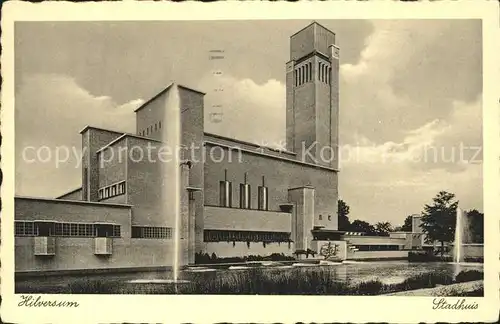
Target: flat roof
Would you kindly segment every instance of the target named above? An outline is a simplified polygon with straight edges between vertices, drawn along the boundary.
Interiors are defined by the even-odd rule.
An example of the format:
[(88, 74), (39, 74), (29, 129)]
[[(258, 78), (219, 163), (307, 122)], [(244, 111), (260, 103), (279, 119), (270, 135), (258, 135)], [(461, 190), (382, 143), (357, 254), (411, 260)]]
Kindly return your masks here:
[(48, 202), (61, 203), (77, 204), (86, 205), (100, 206), (107, 207), (130, 208), (132, 207), (132, 205), (126, 204), (109, 203), (101, 202), (95, 202), (79, 200), (54, 199), (52, 198), (35, 197), (23, 196), (16, 196), (13, 198), (17, 199)]

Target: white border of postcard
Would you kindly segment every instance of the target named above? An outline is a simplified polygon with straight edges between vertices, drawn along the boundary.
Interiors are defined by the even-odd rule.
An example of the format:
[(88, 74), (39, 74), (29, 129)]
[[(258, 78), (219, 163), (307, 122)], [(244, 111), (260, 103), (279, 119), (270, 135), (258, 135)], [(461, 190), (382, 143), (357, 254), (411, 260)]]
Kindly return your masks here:
[[(281, 3), (277, 2), (164, 3), (154, 2), (122, 2), (80, 3), (50, 2), (34, 4), (13, 1), (4, 4), (2, 12), (2, 42), (3, 54), (1, 60), (3, 82), (1, 120), (3, 140), (1, 151), (4, 180), (1, 190), (2, 202), (1, 292), (2, 296), (1, 315), (4, 322), (28, 323), (33, 322), (57, 323), (76, 322), (161, 322), (165, 323), (264, 322), (393, 322), (399, 323), (496, 321), (499, 314), (499, 222), (498, 213), (500, 209), (499, 188), (499, 87), (499, 6), (497, 1), (442, 1), (438, 2), (352, 1)], [(19, 307), (20, 296), (14, 294), (14, 243), (13, 236), (14, 198), (14, 48), (14, 21), (128, 20), (304, 19), (308, 21), (315, 19), (409, 19), (413, 18), (456, 19), (483, 19), (483, 65), (484, 196), (485, 230), (485, 297), (466, 298), (468, 303), (477, 303), (477, 308), (469, 310), (434, 310), (432, 297), (291, 296), (216, 296), (190, 295), (168, 296), (116, 295), (46, 295), (47, 299), (78, 301), (79, 308)], [(453, 302), (460, 298), (450, 298), (446, 301)]]

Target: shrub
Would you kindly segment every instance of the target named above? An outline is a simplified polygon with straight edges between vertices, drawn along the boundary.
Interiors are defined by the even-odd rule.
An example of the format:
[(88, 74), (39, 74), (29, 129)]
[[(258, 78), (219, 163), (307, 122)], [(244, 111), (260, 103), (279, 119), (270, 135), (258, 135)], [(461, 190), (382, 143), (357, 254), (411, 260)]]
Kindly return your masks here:
[(250, 261), (292, 261), (296, 258), (289, 256), (287, 256), (282, 253), (274, 253), (268, 256), (252, 255), (240, 257), (217, 257), (214, 252), (211, 256), (207, 254), (199, 253), (195, 253), (195, 263), (200, 264), (207, 264), (230, 263), (242, 263)]
[(384, 286), (384, 284), (378, 280), (372, 280), (370, 281), (362, 282), (357, 285), (354, 290), (354, 291), (357, 295), (376, 295), (380, 294), (383, 290)]
[(120, 282), (116, 281), (105, 280), (99, 279), (81, 279), (79, 280), (73, 281), (68, 284), (69, 293), (74, 294), (112, 294), (117, 293)]
[(457, 283), (473, 281), (480, 280), (484, 280), (484, 274), (482, 271), (474, 270), (464, 270), (457, 274), (455, 278), (455, 282)]

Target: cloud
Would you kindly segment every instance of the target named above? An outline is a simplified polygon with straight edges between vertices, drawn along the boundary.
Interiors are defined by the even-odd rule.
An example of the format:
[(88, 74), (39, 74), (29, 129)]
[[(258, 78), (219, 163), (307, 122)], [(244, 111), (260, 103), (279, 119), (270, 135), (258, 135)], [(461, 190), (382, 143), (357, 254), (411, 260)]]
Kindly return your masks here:
[(343, 145), (340, 178), (340, 191), (343, 198), (351, 205), (352, 217), (370, 221), (389, 221), (395, 224), (401, 223), (406, 215), (421, 212), (424, 205), (429, 202), (441, 189), (454, 193), (464, 209), (483, 209), (482, 194), (473, 188), (482, 188), (482, 155), (474, 156), (481, 147), (481, 101), (479, 96), (475, 102), (469, 104), (458, 101), (454, 102), (453, 111), (447, 120), (435, 120), (407, 132), (403, 140), (396, 142), (390, 141), (379, 144), (365, 137), (357, 144)]
[[(16, 116), (16, 192), (24, 195), (41, 196), (51, 196), (81, 184), (77, 153), (81, 151), (81, 137), (79, 131), (88, 125), (126, 132), (135, 132), (135, 122), (133, 110), (141, 104), (142, 100), (137, 99), (120, 105), (107, 96), (95, 96), (78, 85), (73, 78), (64, 75), (48, 74), (39, 74), (25, 78), (16, 94), (15, 110)], [(52, 157), (47, 163), (30, 163), (24, 160), (22, 153), (24, 148), (32, 147), (38, 150), (46, 146)], [(55, 156), (58, 146), (61, 151), (64, 146), (71, 153), (67, 162), (56, 166), (55, 161)], [(51, 188), (47, 189), (47, 183), (51, 183)], [(30, 150), (32, 156), (36, 151)], [(30, 161), (35, 157), (29, 156)]]
[[(410, 131), (435, 120), (447, 119), (454, 109), (454, 101), (460, 101), (471, 104), (481, 92), (481, 76), (480, 47), (477, 40), (481, 35), (480, 23), (473, 21), (436, 21), (407, 20), (403, 21), (374, 21), (374, 32), (367, 39), (365, 48), (362, 50), (359, 62), (341, 65), (340, 112), (342, 143), (355, 143), (359, 134), (379, 143), (394, 140), (400, 141)], [(447, 39), (446, 46), (442, 46), (442, 39)], [(463, 47), (464, 41), (471, 45)]]
[[(200, 88), (208, 90), (205, 99), (205, 130), (208, 132), (270, 146), (278, 146), (283, 144), (286, 137), (285, 130), (286, 114), (285, 103), (285, 86), (277, 80), (270, 80), (260, 85), (249, 79), (237, 79), (229, 75), (225, 75), (218, 78), (216, 84), (211, 76), (205, 76), (200, 83)], [(214, 122), (211, 117), (211, 113), (222, 113), (222, 121)], [(222, 93), (213, 91), (215, 83), (217, 89), (223, 89)]]

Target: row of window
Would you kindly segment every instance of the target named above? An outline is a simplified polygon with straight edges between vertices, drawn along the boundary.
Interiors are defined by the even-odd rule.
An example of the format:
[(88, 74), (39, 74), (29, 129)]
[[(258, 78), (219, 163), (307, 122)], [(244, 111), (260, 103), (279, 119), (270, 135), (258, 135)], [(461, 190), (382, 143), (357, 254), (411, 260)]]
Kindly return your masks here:
[(116, 183), (99, 189), (98, 194), (99, 200), (111, 198), (116, 196), (125, 194), (126, 192), (126, 185), (125, 181), (121, 181), (123, 182)]
[(160, 227), (138, 226), (132, 226), (132, 233), (131, 231), (132, 238), (139, 238), (162, 239), (171, 239), (172, 237), (172, 233), (173, 229), (172, 228), (164, 227)]
[(318, 76), (318, 80), (328, 84), (330, 84), (330, 82), (331, 68), (327, 65), (325, 63), (319, 62), (318, 65), (318, 72), (319, 70)]
[(15, 236), (52, 236), (75, 237), (121, 237), (120, 225), (108, 224), (78, 223), (45, 222), (32, 221), (15, 221)]
[(153, 125), (148, 126), (147, 128), (139, 132), (139, 135), (142, 136), (148, 136), (154, 132), (158, 131), (162, 127), (161, 120)]
[(312, 81), (313, 77), (312, 76), (312, 64), (313, 63), (309, 62), (294, 70), (294, 72), (295, 86), (299, 86), (310, 81)]
[[(232, 190), (232, 183), (229, 181), (220, 181), (220, 206), (232, 208), (233, 207)], [(251, 190), (251, 185), (247, 184), (240, 184), (240, 208), (245, 209), (252, 209)], [(258, 186), (258, 199), (257, 210), (269, 210), (268, 199), (268, 188), (264, 186)]]
[(359, 251), (395, 251), (400, 250), (400, 246), (398, 245), (356, 245), (356, 247), (358, 250)]
[[(309, 82), (313, 80), (313, 73), (312, 64), (313, 63), (309, 62), (294, 70), (294, 78), (295, 86), (299, 86), (305, 83)], [(317, 74), (318, 80), (328, 84), (330, 84), (330, 80), (331, 68), (326, 64), (322, 62), (318, 62), (318, 67)]]
[(204, 230), (204, 242), (269, 242), (290, 242), (290, 233), (284, 232), (243, 231), (214, 230)]

